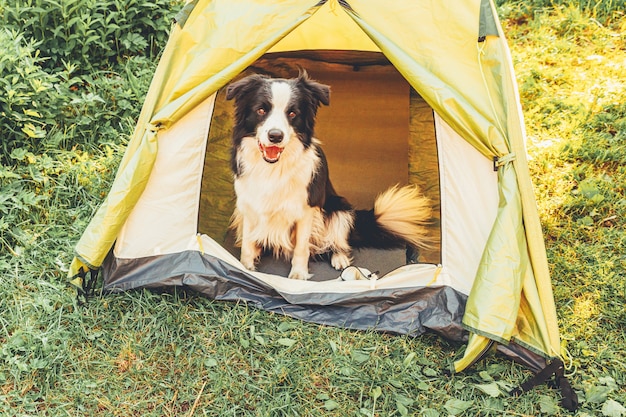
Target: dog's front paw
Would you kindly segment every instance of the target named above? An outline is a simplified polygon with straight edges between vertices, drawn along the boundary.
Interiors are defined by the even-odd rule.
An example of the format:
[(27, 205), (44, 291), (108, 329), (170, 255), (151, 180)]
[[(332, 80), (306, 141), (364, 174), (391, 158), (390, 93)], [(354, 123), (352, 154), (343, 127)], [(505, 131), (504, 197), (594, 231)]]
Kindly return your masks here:
[(246, 269), (252, 271), (256, 271), (256, 269), (254, 261), (250, 262), (251, 261), (246, 261), (242, 259), (241, 258), (241, 262)]
[(256, 270), (255, 264), (260, 258), (261, 252), (261, 248), (253, 244), (249, 244), (245, 245), (242, 244), (242, 248), (241, 252), (240, 261), (246, 269), (252, 271)]
[(251, 270), (249, 271), (254, 271), (256, 270), (255, 263), (256, 262), (258, 258), (255, 256), (245, 256), (242, 254), (240, 261), (246, 269)]
[(351, 262), (351, 258), (347, 255), (343, 253), (333, 253), (331, 259), (331, 265), (337, 270), (342, 270), (350, 266)]
[(288, 278), (292, 279), (307, 280), (311, 277), (312, 277), (312, 274), (309, 274), (307, 268), (303, 269), (295, 267), (292, 267), (292, 268), (288, 276)]

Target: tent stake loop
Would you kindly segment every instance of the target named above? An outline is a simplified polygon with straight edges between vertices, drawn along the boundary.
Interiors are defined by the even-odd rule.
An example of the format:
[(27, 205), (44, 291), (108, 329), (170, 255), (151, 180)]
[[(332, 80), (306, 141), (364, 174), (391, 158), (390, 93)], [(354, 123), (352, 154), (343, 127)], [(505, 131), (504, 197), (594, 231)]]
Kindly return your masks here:
[(494, 171), (497, 172), (499, 168), (500, 167), (510, 162), (514, 161), (516, 157), (514, 152), (507, 154), (499, 157), (495, 156), (492, 158)]

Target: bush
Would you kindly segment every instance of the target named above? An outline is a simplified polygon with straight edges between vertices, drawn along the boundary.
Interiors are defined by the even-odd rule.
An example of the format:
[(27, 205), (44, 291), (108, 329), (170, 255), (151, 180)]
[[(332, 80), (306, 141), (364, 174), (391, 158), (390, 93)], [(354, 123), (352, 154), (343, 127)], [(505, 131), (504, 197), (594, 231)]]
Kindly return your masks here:
[(103, 143), (120, 143), (120, 135), (130, 131), (138, 114), (157, 60), (157, 54), (165, 44), (172, 18), (182, 2), (178, 0), (105, 0), (70, 0), (59, 2), (44, 0), (30, 0), (20, 1), (0, 0), (0, 13), (5, 29), (0, 35), (0, 44), (4, 46), (0, 51), (0, 130), (4, 133), (0, 147), (0, 164), (14, 164), (17, 160), (9, 158), (13, 149), (25, 149), (35, 154), (51, 149), (90, 148)]
[(49, 68), (63, 67), (63, 63), (72, 63), (78, 67), (80, 73), (86, 73), (94, 69), (106, 68), (111, 64), (115, 64), (120, 57), (127, 56), (142, 55), (154, 58), (160, 51), (167, 39), (167, 30), (181, 1), (167, 0), (66, 0), (59, 2), (47, 0), (28, 0), (18, 1), (0, 0), (0, 14), (5, 26), (22, 33), (26, 38), (38, 40), (43, 55), (50, 58), (45, 65)]
[(60, 85), (60, 78), (56, 73), (44, 71), (41, 66), (44, 61), (37, 50), (37, 43), (33, 40), (26, 41), (22, 35), (15, 32), (5, 30), (0, 32), (0, 43), (4, 47), (0, 49), (0, 129), (3, 133), (0, 148), (0, 163), (6, 162), (12, 149), (24, 147), (36, 152), (41, 149), (42, 142), (50, 130), (54, 128), (59, 111), (65, 104), (64, 94)]
[(0, 32), (0, 44), (5, 45), (0, 51), (0, 130), (2, 134), (0, 145), (0, 165), (10, 165), (20, 161), (10, 157), (15, 150), (22, 149), (35, 154), (54, 149), (87, 149), (97, 147), (103, 143), (121, 143), (124, 134), (130, 132), (140, 111), (143, 99), (148, 88), (156, 63), (143, 57), (131, 57), (118, 64), (119, 71), (98, 71), (79, 77), (74, 75), (76, 68), (68, 63), (63, 69), (55, 70), (41, 68), (45, 59), (41, 58), (37, 49), (38, 43), (32, 40), (27, 42), (22, 35), (5, 30)]
[(133, 129), (157, 63), (140, 56), (128, 58), (119, 64), (117, 71), (103, 70), (79, 77), (72, 76), (72, 67), (64, 73), (64, 77), (71, 86), (71, 97), (59, 123), (59, 130), (46, 139), (48, 147), (68, 149), (77, 146), (83, 149), (95, 148), (104, 143), (120, 143), (121, 138)]

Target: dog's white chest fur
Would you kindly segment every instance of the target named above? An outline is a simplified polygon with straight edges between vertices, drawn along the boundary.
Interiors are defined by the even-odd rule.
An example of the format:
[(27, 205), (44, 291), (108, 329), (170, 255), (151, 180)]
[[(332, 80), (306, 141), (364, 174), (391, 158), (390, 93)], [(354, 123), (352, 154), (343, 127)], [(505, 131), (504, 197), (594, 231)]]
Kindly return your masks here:
[(260, 155), (255, 138), (245, 138), (237, 158), (243, 173), (235, 179), (234, 184), (237, 200), (236, 224), (245, 219), (246, 224), (236, 226), (246, 228), (249, 238), (265, 247), (272, 247), (274, 251), (289, 255), (293, 249), (294, 244), (292, 234), (295, 223), (307, 215), (312, 209), (308, 204), (308, 187), (317, 166), (319, 158), (311, 147), (307, 149), (297, 140), (292, 141), (287, 145), (279, 162), (275, 164), (266, 163)]

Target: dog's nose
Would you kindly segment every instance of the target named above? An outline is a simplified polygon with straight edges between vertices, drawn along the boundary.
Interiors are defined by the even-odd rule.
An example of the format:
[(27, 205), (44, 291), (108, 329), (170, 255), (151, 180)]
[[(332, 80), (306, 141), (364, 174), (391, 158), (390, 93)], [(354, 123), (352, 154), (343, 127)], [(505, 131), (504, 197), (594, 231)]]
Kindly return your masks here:
[(281, 130), (277, 129), (270, 129), (268, 133), (268, 137), (270, 142), (275, 143), (279, 143), (283, 140), (284, 136), (283, 132)]

